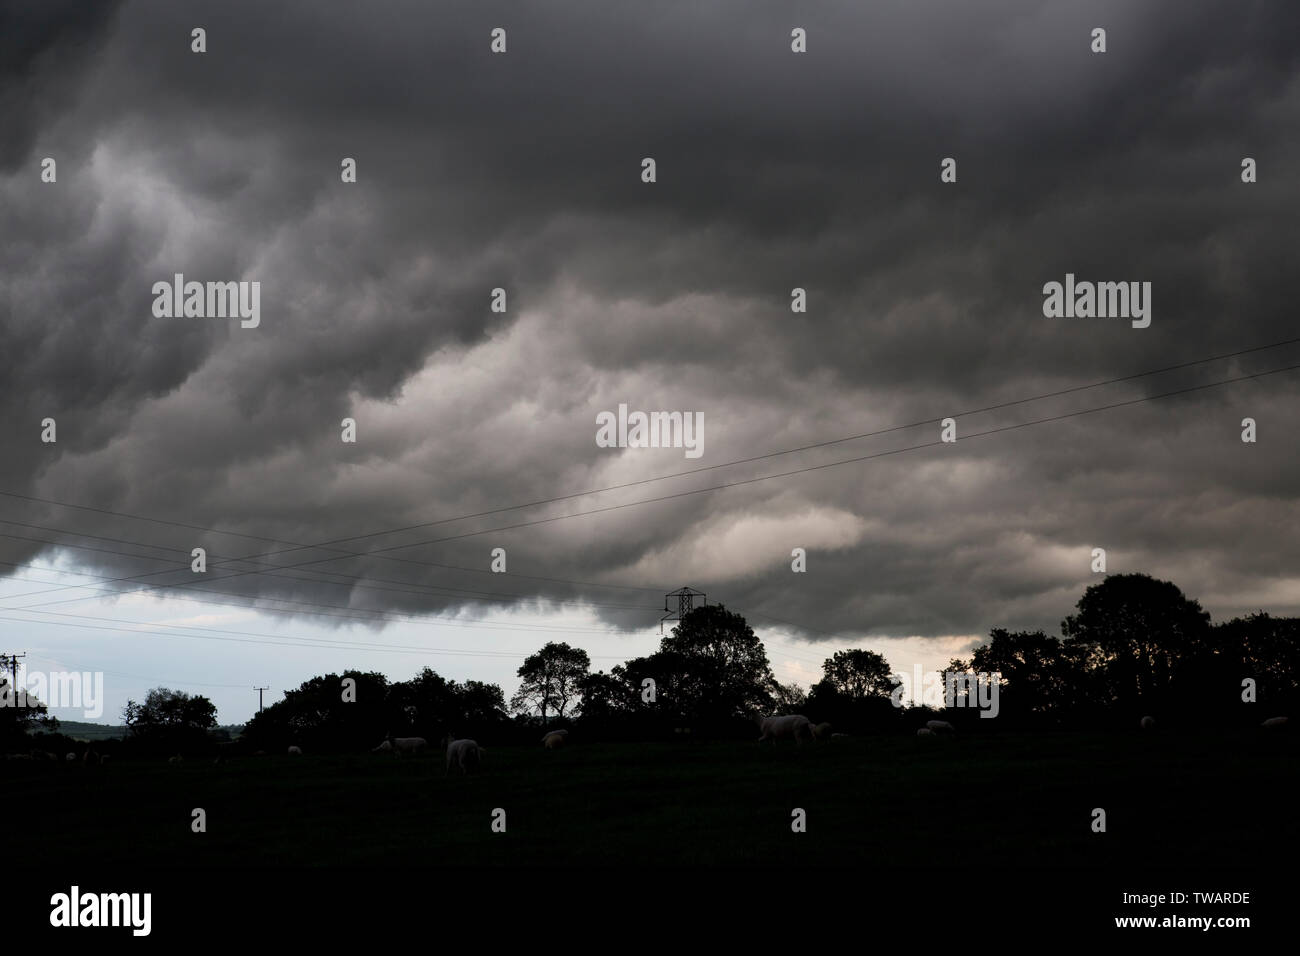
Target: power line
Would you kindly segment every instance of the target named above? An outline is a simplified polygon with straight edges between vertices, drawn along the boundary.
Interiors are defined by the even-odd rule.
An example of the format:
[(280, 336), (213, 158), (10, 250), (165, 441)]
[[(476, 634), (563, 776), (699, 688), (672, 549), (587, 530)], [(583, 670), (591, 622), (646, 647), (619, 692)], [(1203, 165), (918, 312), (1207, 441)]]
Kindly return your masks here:
[[(527, 522), (434, 540), (394, 546), (379, 551), (394, 550), (556, 521), (568, 518), (599, 513), (764, 481), (887, 456), (939, 445), (943, 441), (932, 441), (901, 448), (802, 468), (649, 499)], [(1112, 409), (1134, 405), (1298, 369), (1300, 364), (1283, 367), (1170, 391), (1158, 394), (990, 429), (965, 435), (966, 439), (986, 436)], [(280, 567), (287, 569), (329, 561), (338, 558), (323, 558)], [(245, 571), (213, 579), (220, 580), (258, 572)], [(151, 586), (119, 593), (135, 593), (142, 590), (154, 590), (155, 586)], [(57, 601), (29, 607), (36, 608), (70, 601)], [(277, 599), (270, 599), (282, 603), (298, 603)], [(177, 585), (159, 585), (163, 587), (173, 587)], [(367, 552), (360, 556), (379, 552)]]
[[(283, 640), (306, 643), (283, 644), (282, 646), (318, 646), (342, 649), (395, 649), (432, 652), (452, 656), (495, 657), (518, 659), (519, 655), (512, 652), (471, 651), (447, 648), (428, 648), (418, 645), (393, 645), (374, 642), (346, 641), (339, 642), (291, 635), (273, 635), (259, 632), (200, 627), (196, 625), (182, 625), (46, 611), (35, 608), (12, 608), (17, 611), (101, 622), (139, 625), (143, 627), (194, 630), (244, 636), (270, 638), (279, 643)], [(521, 636), (542, 632), (619, 636), (620, 632), (613, 629), (582, 628), (560, 625), (553, 628), (543, 625), (521, 625), (491, 622), (450, 622), (440, 618), (420, 617), (408, 617), (395, 620), (387, 618), (386, 623), (435, 623), (467, 627), (483, 626), (477, 629), (513, 632)], [(323, 611), (301, 611), (289, 612), (274, 608), (207, 600), (172, 594), (167, 599), (218, 607), (231, 607), (248, 610), (336, 617), (357, 623), (369, 623), (364, 619), (349, 618)], [(813, 665), (819, 662), (789, 653), (792, 647), (784, 642), (768, 640), (772, 646), (786, 650), (789, 656)], [(590, 655), (595, 659), (623, 660), (619, 655)], [(87, 572), (59, 572), (95, 577)], [(21, 567), (13, 562), (0, 561), (4, 566)], [(61, 622), (31, 621), (27, 623), (56, 624)], [(154, 632), (129, 631), (158, 637)], [(759, 617), (768, 617), (760, 612), (748, 612)], [(834, 636), (810, 627), (804, 629)], [(112, 588), (109, 593), (124, 593)], [(799, 628), (788, 622), (778, 622)]]
[[(696, 468), (661, 476), (638, 480), (486, 511), (327, 541), (316, 545), (299, 545), (281, 552), (270, 552), (266, 556), (309, 548), (322, 547), (413, 530), (583, 497), (592, 494), (638, 486), (643, 484), (700, 473), (881, 435), (941, 421), (945, 415), (798, 447)], [(973, 415), (1141, 378), (1300, 342), (1300, 336), (1277, 342), (1083, 385), (1071, 387), (1026, 398), (999, 403), (956, 413), (952, 417)], [(382, 554), (384, 548), (362, 554)]]
[[(380, 615), (380, 620), (387, 622), (428, 624), (494, 630), (517, 630), (521, 632), (615, 634), (617, 630), (560, 625), (549, 625), (491, 621), (486, 619), (474, 621), (458, 621), (427, 614), (419, 615), (400, 615), (396, 612), (323, 604), (205, 589), (199, 593), (232, 596), (249, 602), (264, 601), (296, 605), (305, 608), (343, 608), (357, 614)], [(308, 614), (331, 617), (356, 623), (372, 623), (372, 618), (350, 616), (323, 610), (291, 610), (264, 607), (255, 603), (243, 604), (195, 598), (170, 593), (167, 599), (191, 602), (207, 606), (228, 607), (282, 613)], [(98, 588), (91, 585), (75, 585), (80, 588), (105, 592), (112, 595), (132, 594), (149, 589), (145, 588), (130, 591), (108, 588)], [(44, 604), (3, 609), (19, 611), (36, 610)], [(14, 562), (0, 561), (0, 565), (19, 568), (24, 566)], [(58, 572), (98, 577), (87, 572)], [(186, 585), (170, 585), (181, 589), (191, 587)], [(69, 603), (62, 601), (48, 604)], [(74, 548), (78, 545), (64, 545)]]
[[(495, 652), (432, 648), (420, 645), (404, 645), (375, 642), (349, 641), (329, 641), (288, 635), (281, 639), (260, 639), (216, 636), (222, 633), (233, 634), (248, 633), (186, 625), (155, 624), (140, 622), (145, 629), (116, 626), (108, 623), (90, 624), (0, 616), (0, 620), (18, 623), (96, 630), (106, 630), (151, 637), (211, 640), (267, 646), (300, 647), (316, 650), (361, 650), (408, 654), (415, 653), (442, 656), (507, 658), (518, 661), (519, 654), (501, 651)], [(75, 615), (64, 612), (32, 611), (37, 614), (73, 617), (86, 620), (107, 622), (114, 620), (84, 615)], [(199, 630), (212, 633), (194, 634), (161, 632), (152, 628)], [(598, 659), (623, 660), (619, 655), (593, 655)]]
[[(77, 537), (131, 545), (165, 551), (188, 557), (188, 551), (167, 546), (72, 531), (65, 529), (0, 519), (0, 523), (70, 535)], [(0, 537), (36, 543), (42, 543), (112, 554), (130, 558), (146, 560), (167, 560), (150, 555), (137, 555), (110, 549), (97, 548), (8, 534), (0, 532)], [(569, 602), (544, 599), (548, 603), (566, 606), (636, 610), (658, 610), (653, 605), (620, 605), (592, 602)], [(507, 598), (524, 597), (512, 593), (500, 592), (470, 591), (465, 589), (445, 588), (429, 585), (436, 590), (445, 590), (455, 593), (500, 595), (488, 598), (468, 598), (462, 599), (506, 603)], [(46, 570), (58, 574), (69, 574), (101, 580), (110, 580), (104, 576), (82, 571), (73, 571), (0, 561), (0, 565), (8, 565), (16, 568), (29, 567), (35, 570)], [(47, 591), (26, 592), (7, 596), (6, 601), (29, 595), (70, 588), (90, 589), (112, 594), (126, 593), (122, 589), (94, 588), (88, 585), (75, 584), (51, 589)], [(755, 611), (748, 611), (750, 615), (769, 619), (793, 628), (806, 630), (832, 637), (836, 635), (809, 626), (795, 624)], [(197, 583), (192, 585), (176, 584), (172, 587), (199, 589), (203, 593), (213, 593), (244, 598), (251, 601), (265, 599), (233, 592), (209, 591)], [(291, 580), (324, 585), (341, 585), (345, 583), (311, 578), (302, 578), (266, 573), (270, 577), (281, 577)], [(574, 632), (593, 633), (614, 633), (606, 629), (587, 629), (558, 625), (554, 629), (570, 633)], [(230, 607), (246, 607), (257, 610), (280, 610), (260, 608), (256, 605), (233, 605), (229, 602), (208, 602), (192, 599), (196, 603)], [(364, 580), (363, 576), (345, 574), (341, 572), (318, 571), (322, 573), (359, 581)], [(392, 613), (349, 607), (348, 610), (360, 613)], [(546, 628), (546, 625), (511, 624), (510, 627), (529, 628)], [(314, 607), (327, 606), (306, 602), (288, 602), (281, 599), (270, 598), (285, 603), (296, 603)], [(479, 622), (462, 622), (462, 626), (481, 623), (494, 625), (498, 622), (483, 621)], [(425, 592), (408, 589), (405, 593), (420, 594)], [(389, 591), (400, 591), (404, 589), (384, 588), (375, 589)], [(778, 642), (771, 642), (778, 647), (790, 647)], [(391, 582), (401, 584), (412, 584), (415, 582)], [(57, 582), (43, 582), (37, 579), (37, 583), (61, 583)], [(432, 617), (435, 622), (443, 619)], [(363, 583), (355, 587), (367, 587)], [(345, 616), (344, 620), (356, 620)], [(377, 578), (381, 581), (390, 579)]]
[[(263, 558), (307, 549), (325, 549), (332, 545), (382, 536), (573, 499), (586, 496), (753, 462), (880, 435), (938, 422), (941, 418), (931, 418), (849, 436), (669, 474), (469, 514), (311, 544), (307, 544), (231, 531), (59, 501), (20, 493), (0, 490), (0, 496), (43, 503), (117, 517), (168, 525), (181, 528), (268, 542), (289, 544), (293, 547), (263, 554)], [(955, 413), (953, 417), (973, 415), (1141, 378), (1280, 347), (1300, 342), (1300, 336), (1271, 343), (1109, 379)], [(439, 565), (392, 557), (383, 552), (409, 546), (397, 546), (393, 549), (380, 549), (368, 552), (341, 552), (349, 556), (373, 556), (385, 560), (402, 561), (476, 573), (492, 573), (482, 569)], [(660, 589), (644, 587), (613, 585), (595, 582), (582, 582), (525, 575), (516, 577), (580, 586), (655, 591)], [(251, 555), (228, 560), (246, 562), (257, 555)], [(160, 571), (135, 577), (145, 577), (170, 572)], [(729, 485), (720, 485), (706, 490), (715, 490)], [(292, 569), (301, 565), (278, 566)], [(666, 499), (646, 499), (652, 501)]]
[[(715, 486), (582, 512), (542, 519), (502, 528), (492, 529), (453, 537), (464, 537), (544, 523), (589, 514), (601, 513), (658, 501), (666, 500), (764, 481), (888, 456), (945, 444), (939, 440), (806, 467), (786, 472), (746, 479)], [(1035, 425), (1059, 421), (1088, 414), (1121, 408), (1243, 381), (1294, 370), (1300, 368), (1298, 364), (1152, 395), (1075, 411), (972, 433), (966, 439), (981, 437), (1017, 430)], [(56, 601), (14, 610), (27, 610), (70, 601)], [(133, 593), (172, 585), (158, 585), (119, 593)], [(392, 547), (396, 548), (409, 547), (438, 542), (430, 541)], [(241, 572), (214, 579), (219, 580), (255, 572)], [(336, 558), (326, 558), (301, 563), (303, 565), (317, 563)], [(302, 565), (290, 565), (284, 567), (291, 568)], [(284, 601), (278, 603), (294, 603)]]
[[(377, 555), (389, 551), (422, 546), (555, 522), (572, 518), (604, 513), (722, 490), (900, 454), (944, 444), (941, 439), (762, 476), (760, 476), (629, 502), (433, 539), (364, 552), (357, 556)], [(981, 431), (966, 435), (964, 441), (1123, 407), (1131, 406), (1294, 370), (1300, 368), (1297, 364), (1174, 390)], [(341, 559), (337, 557), (325, 557), (279, 566), (283, 571)], [(207, 579), (211, 581), (226, 580), (258, 573), (254, 571), (239, 571)], [(186, 585), (158, 584), (121, 592), (127, 594)], [(78, 601), (84, 597), (25, 606), (34, 608)]]
[[(438, 538), (392, 546), (362, 553), (358, 556), (378, 555), (391, 551), (424, 546), (539, 525), (585, 516), (600, 514), (732, 488), (905, 453), (949, 443), (934, 440), (900, 448), (705, 487), (613, 505)], [(1090, 408), (967, 434), (963, 440), (971, 439), (1139, 404), (1298, 369), (1300, 364), (1283, 367)], [(286, 569), (303, 567), (341, 559), (337, 557), (325, 557), (280, 566)], [(258, 573), (254, 571), (244, 571), (211, 579), (222, 580)], [(137, 589), (146, 590), (169, 585), (156, 585)]]
[[(487, 595), (487, 597), (465, 597), (460, 600), (489, 602), (532, 597), (518, 592), (497, 592), (480, 589), (468, 589), (375, 577), (320, 569), (305, 573), (322, 574), (345, 578), (350, 587), (401, 593), (424, 594), (429, 591), (446, 591), (456, 595)], [(189, 550), (164, 545), (74, 531), (64, 528), (40, 525), (0, 518), (0, 523), (74, 537), (166, 551), (182, 556), (188, 561), (190, 554)], [(16, 540), (64, 546), (116, 555), (135, 559), (161, 561), (168, 560), (151, 555), (133, 554), (127, 552), (27, 537), (0, 532), (0, 536)], [(565, 601), (546, 598), (549, 603), (565, 606), (642, 610), (655, 610), (657, 606), (616, 604), (581, 601)], [(297, 577), (262, 570), (262, 575), (311, 584), (342, 585), (346, 582), (324, 580), (319, 578)], [(73, 588), (81, 585), (63, 585), (59, 587), (7, 596), (6, 601)], [(210, 553), (211, 558), (257, 564), (277, 571), (293, 569), (244, 558), (226, 558)], [(184, 571), (172, 561), (173, 567), (138, 577)], [(397, 588), (365, 583), (369, 580), (405, 586)], [(182, 587), (192, 586), (177, 583), (163, 586)], [(129, 578), (115, 578), (111, 581), (129, 580)]]

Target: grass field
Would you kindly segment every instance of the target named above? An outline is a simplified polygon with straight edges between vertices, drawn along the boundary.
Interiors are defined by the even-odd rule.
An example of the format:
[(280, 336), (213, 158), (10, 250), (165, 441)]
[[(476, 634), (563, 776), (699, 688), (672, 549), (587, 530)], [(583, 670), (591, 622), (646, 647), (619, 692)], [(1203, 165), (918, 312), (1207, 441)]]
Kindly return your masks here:
[[(219, 767), (208, 762), (124, 761), (103, 768), (0, 762), (0, 776), (10, 827), (5, 843), (11, 859), (45, 859), (56, 853), (105, 865), (188, 866), (423, 864), (443, 865), (718, 864), (937, 866), (1290, 865), (1300, 834), (1294, 811), (1300, 770), (1294, 736), (1236, 732), (1219, 735), (1006, 734), (930, 740), (906, 737), (840, 739), (801, 750), (742, 742), (574, 745), (564, 751), (491, 747), (481, 774), (445, 777), (438, 758), (399, 759), (383, 755), (244, 757)], [(207, 811), (207, 833), (191, 832), (191, 810)], [(791, 833), (791, 810), (807, 812), (807, 833)], [(1093, 807), (1107, 810), (1107, 833), (1090, 828)], [(490, 832), (493, 808), (506, 810), (506, 833)]]

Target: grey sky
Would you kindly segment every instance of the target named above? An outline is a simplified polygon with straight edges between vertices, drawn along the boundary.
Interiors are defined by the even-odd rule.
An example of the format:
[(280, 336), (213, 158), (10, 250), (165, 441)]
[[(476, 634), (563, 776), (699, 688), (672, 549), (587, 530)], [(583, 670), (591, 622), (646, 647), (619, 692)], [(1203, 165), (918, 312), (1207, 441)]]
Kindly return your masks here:
[[(1289, 338), (1293, 333), (1300, 8), (1284, 3), (1061, 3), (374, 3), (43, 3), (0, 11), (0, 209), (0, 490), (269, 538), (311, 543), (454, 517), (865, 432)], [(243, 719), (250, 696), (233, 688), (361, 665), (404, 678), (424, 661), (448, 676), (508, 680), (522, 655), (566, 633), (610, 663), (653, 646), (661, 592), (688, 583), (748, 615), (761, 634), (790, 648), (778, 674), (805, 682), (829, 648), (863, 642), (898, 664), (939, 663), (993, 626), (1053, 629), (1090, 582), (1090, 549), (1107, 547), (1110, 571), (1139, 570), (1173, 580), (1220, 618), (1257, 609), (1300, 614), (1295, 372), (1140, 406), (661, 503), (391, 552), (472, 572), (370, 559), (311, 565), (351, 576), (320, 583), (249, 574), (207, 588), (326, 606), (337, 617), (206, 610), (241, 629), (505, 653), (493, 658), (277, 650), (0, 621), (1, 650), (38, 644), (50, 661), (198, 684), (220, 671), (222, 720)], [(178, 567), (144, 583), (192, 585), (190, 548), (237, 556), (273, 545), (4, 497), (0, 524), (0, 574), (55, 564), (112, 579)], [(355, 544), (361, 550), (461, 534), (935, 440), (933, 425), (815, 451)], [(1300, 361), (1297, 346), (960, 420), (958, 435)], [(595, 415), (619, 405), (703, 412), (706, 454), (596, 447)], [(152, 317), (150, 286), (180, 271), (189, 279), (261, 281), (262, 323)], [(1153, 322), (1043, 318), (1041, 286), (1070, 272), (1087, 279), (1151, 281)], [(8, 580), (3, 605), (90, 596), (49, 610), (121, 620), (192, 618), (206, 606), (139, 596), (113, 603), (85, 590), (16, 599), (48, 584)], [(483, 592), (519, 596), (514, 633), (427, 625), (348, 626), (344, 607), (506, 620)], [(510, 575), (484, 574), (495, 546), (507, 548)], [(509, 53), (490, 54), (489, 30), (507, 28)], [(790, 313), (791, 287), (808, 289), (809, 313)], [(357, 158), (359, 183), (340, 183), (341, 157)], [(809, 549), (808, 573), (790, 573), (791, 548)], [(958, 159), (958, 183), (939, 183), (942, 157)], [(808, 54), (789, 52), (793, 26), (808, 29)], [(508, 290), (508, 314), (488, 311), (493, 286)], [(342, 417), (357, 418), (358, 444), (339, 442)], [(1108, 53), (1089, 52), (1092, 27), (1108, 29)], [(193, 26), (207, 28), (208, 53), (189, 52)], [(1239, 441), (1244, 416), (1259, 421), (1258, 444)], [(659, 182), (639, 181), (643, 156), (657, 158)], [(39, 182), (44, 156), (58, 159), (58, 183)], [(1242, 157), (1258, 160), (1259, 182), (1240, 182)], [(57, 445), (39, 442), (44, 417), (58, 420)], [(643, 606), (558, 608), (547, 600)], [(523, 576), (644, 588), (615, 590)]]

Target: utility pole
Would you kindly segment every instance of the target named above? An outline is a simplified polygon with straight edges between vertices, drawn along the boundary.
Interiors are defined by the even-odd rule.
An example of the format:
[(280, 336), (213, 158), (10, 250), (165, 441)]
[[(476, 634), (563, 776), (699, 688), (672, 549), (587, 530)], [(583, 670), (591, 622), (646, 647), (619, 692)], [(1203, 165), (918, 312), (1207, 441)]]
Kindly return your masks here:
[(270, 688), (268, 687), (254, 687), (253, 689), (257, 690), (259, 694), (259, 713), (261, 713), (263, 709), (263, 691)]
[[(12, 692), (16, 694), (17, 688), (16, 672), (18, 665), (18, 658), (27, 656), (26, 651), (20, 654), (16, 653), (7, 656), (8, 666), (10, 670), (11, 677), (10, 686)], [(4, 660), (6, 656), (0, 656), (0, 660)]]
[(10, 672), (10, 681), (5, 690), (5, 695), (10, 702), (20, 707), (26, 704), (26, 695), (19, 696), (16, 674), (18, 665), (18, 658), (27, 656), (25, 651), (21, 654), (15, 653), (8, 655), (0, 655), (0, 670), (7, 666)]

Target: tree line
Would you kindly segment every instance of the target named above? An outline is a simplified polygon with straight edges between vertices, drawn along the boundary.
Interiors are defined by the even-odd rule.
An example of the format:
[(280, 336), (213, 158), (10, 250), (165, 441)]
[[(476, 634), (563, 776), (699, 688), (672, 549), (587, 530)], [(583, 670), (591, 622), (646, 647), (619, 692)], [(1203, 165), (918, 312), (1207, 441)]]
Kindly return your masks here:
[[(821, 678), (807, 689), (776, 681), (762, 643), (742, 616), (718, 604), (691, 610), (651, 654), (593, 673), (586, 651), (562, 642), (550, 642), (525, 659), (518, 671), (521, 686), (508, 703), (498, 684), (447, 679), (426, 667), (408, 681), (393, 682), (378, 672), (349, 671), (313, 677), (250, 719), (235, 745), (241, 750), (277, 752), (292, 743), (314, 752), (370, 750), (388, 736), (425, 736), (434, 743), (448, 733), (507, 743), (535, 743), (541, 729), (571, 725), (593, 740), (753, 736), (752, 715), (798, 712), (848, 733), (882, 732), (916, 723), (919, 704), (898, 707), (900, 681), (883, 655), (866, 649), (841, 650), (824, 660)], [(981, 720), (982, 729), (1130, 726), (1144, 712), (1175, 718), (1179, 725), (1249, 723), (1293, 709), (1300, 686), (1300, 620), (1259, 613), (1218, 623), (1173, 584), (1142, 574), (1118, 574), (1088, 588), (1056, 635), (998, 628), (968, 658), (951, 660), (946, 672), (997, 675), (998, 720)], [(211, 750), (223, 744), (210, 700), (157, 687), (140, 703), (129, 701), (122, 716), (130, 729), (124, 747), (149, 752)], [(56, 729), (42, 711), (0, 709), (0, 736)], [(978, 720), (977, 703), (963, 692), (948, 702), (946, 717), (957, 722)]]

